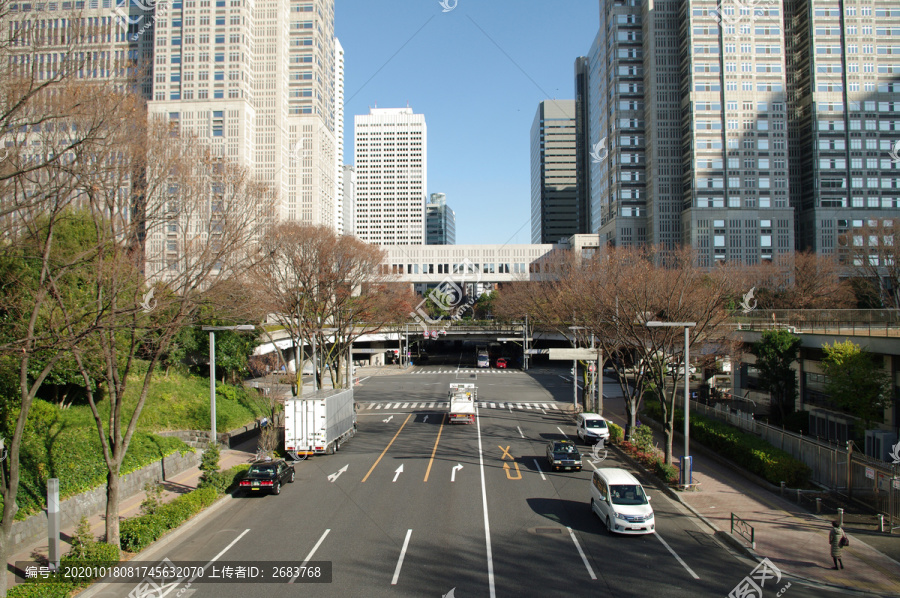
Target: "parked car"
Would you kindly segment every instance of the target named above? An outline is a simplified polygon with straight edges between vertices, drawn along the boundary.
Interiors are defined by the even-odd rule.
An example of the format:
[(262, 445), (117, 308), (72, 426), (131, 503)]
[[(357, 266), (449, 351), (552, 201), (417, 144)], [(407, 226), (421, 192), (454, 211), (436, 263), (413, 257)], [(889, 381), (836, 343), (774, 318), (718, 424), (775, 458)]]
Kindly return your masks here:
[(555, 471), (563, 469), (567, 471), (571, 470), (578, 471), (582, 470), (582, 457), (574, 442), (569, 440), (562, 441), (552, 441), (548, 444), (546, 452), (548, 464), (551, 469)]
[(508, 360), (502, 357), (497, 359), (495, 364), (497, 368), (502, 369), (506, 369), (508, 366)]
[(582, 413), (577, 415), (576, 424), (578, 437), (586, 444), (596, 443), (601, 440), (608, 441), (610, 435), (609, 428), (606, 421), (602, 416), (592, 413)]
[(280, 459), (270, 460), (255, 461), (250, 466), (239, 485), (242, 490), (248, 490), (252, 492), (268, 491), (276, 495), (280, 494), (281, 486), (285, 483), (295, 482), (295, 471), (293, 466)]
[(628, 471), (618, 468), (602, 468), (594, 471), (591, 478), (590, 497), (591, 509), (605, 524), (609, 533), (636, 534), (655, 533), (655, 517), (649, 503), (650, 499), (637, 479)]

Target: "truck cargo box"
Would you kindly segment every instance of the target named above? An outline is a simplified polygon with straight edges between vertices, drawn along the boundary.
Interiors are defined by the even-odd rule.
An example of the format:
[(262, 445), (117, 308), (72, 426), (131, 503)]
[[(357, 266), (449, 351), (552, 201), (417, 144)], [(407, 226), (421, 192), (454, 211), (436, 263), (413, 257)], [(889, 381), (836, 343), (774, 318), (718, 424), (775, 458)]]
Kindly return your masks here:
[(285, 450), (294, 457), (318, 454), (332, 454), (356, 432), (357, 418), (352, 389), (328, 389), (316, 391), (301, 397), (291, 397), (285, 401)]

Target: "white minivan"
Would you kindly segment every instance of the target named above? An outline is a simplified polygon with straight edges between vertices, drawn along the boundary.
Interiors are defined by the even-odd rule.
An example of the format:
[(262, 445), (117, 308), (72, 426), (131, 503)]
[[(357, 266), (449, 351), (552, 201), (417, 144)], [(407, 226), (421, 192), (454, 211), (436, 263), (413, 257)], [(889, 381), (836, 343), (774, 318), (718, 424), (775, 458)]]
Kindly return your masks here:
[(601, 468), (593, 472), (590, 491), (592, 511), (600, 517), (610, 533), (635, 534), (655, 533), (655, 520), (653, 511), (649, 503), (650, 499), (637, 479), (629, 472), (620, 468)]
[(593, 413), (582, 413), (577, 416), (576, 424), (578, 437), (586, 444), (595, 443), (601, 440), (608, 441), (610, 434), (606, 420), (600, 415)]

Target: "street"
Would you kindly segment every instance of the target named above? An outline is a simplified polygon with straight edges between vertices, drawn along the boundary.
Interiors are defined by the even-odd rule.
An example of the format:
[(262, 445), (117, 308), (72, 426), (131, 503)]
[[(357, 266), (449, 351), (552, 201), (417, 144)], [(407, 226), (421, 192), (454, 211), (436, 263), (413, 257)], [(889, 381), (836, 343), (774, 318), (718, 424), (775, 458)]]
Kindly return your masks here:
[[(656, 516), (657, 533), (641, 536), (611, 536), (589, 508), (589, 479), (594, 467), (626, 467), (613, 451), (598, 451), (595, 465), (590, 449), (582, 446), (584, 471), (550, 473), (545, 464), (545, 446), (549, 440), (577, 437), (565, 403), (556, 401), (549, 388), (564, 398), (566, 386), (555, 372), (485, 371), (449, 366), (422, 366), (398, 375), (365, 379), (356, 391), (359, 413), (359, 433), (335, 455), (312, 457), (296, 464), (296, 483), (286, 485), (280, 495), (240, 496), (169, 545), (153, 560), (201, 561), (213, 568), (217, 562), (265, 563), (271, 561), (332, 562), (332, 582), (299, 589), (286, 584), (198, 583), (169, 587), (163, 596), (228, 598), (247, 595), (288, 596), (536, 596), (571, 595), (726, 596), (756, 565), (721, 547), (703, 525), (644, 478)], [(477, 424), (449, 426), (443, 423), (449, 382), (472, 382), (478, 386)], [(823, 591), (794, 584), (786, 590), (789, 596), (821, 596)], [(788, 580), (769, 580), (765, 595), (774, 595)], [(96, 596), (122, 596), (122, 586), (109, 585)]]

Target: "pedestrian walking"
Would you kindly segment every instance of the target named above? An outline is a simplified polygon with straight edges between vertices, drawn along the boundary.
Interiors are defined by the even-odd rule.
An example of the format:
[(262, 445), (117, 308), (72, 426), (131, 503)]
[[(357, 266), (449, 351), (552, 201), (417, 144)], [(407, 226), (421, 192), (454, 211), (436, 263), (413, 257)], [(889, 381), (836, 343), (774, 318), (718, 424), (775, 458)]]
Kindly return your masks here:
[(842, 554), (843, 547), (850, 543), (840, 525), (839, 521), (833, 521), (829, 537), (829, 542), (831, 546), (831, 554), (834, 565), (831, 569), (843, 569)]

